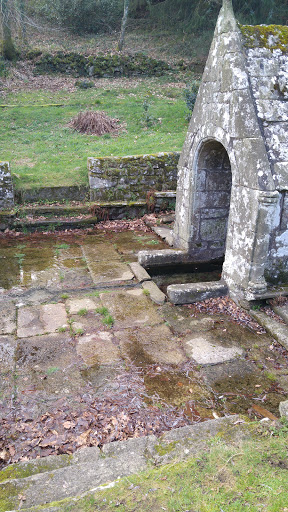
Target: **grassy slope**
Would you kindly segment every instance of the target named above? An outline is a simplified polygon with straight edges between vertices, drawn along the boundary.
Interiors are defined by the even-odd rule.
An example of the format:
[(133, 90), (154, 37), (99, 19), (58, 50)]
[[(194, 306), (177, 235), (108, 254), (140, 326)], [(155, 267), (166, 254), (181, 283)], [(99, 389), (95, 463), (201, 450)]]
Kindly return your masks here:
[[(53, 92), (47, 88), (32, 85), (22, 66), (6, 82), (2, 97), (0, 83), (0, 104), (35, 105), (61, 103), (62, 107), (30, 107), (0, 108), (1, 118), (0, 131), (1, 149), (0, 160), (10, 161), (16, 188), (30, 188), (41, 186), (87, 184), (87, 171), (86, 162), (88, 156), (97, 156), (139, 154), (181, 150), (187, 129), (183, 91), (184, 84), (199, 76), (190, 72), (158, 78), (139, 79), (95, 80), (95, 89), (81, 91), (73, 89), (74, 78), (68, 92), (64, 84), (62, 89), (55, 87)], [(172, 63), (181, 60), (189, 62), (203, 62), (208, 50), (211, 34), (204, 34), (200, 38), (158, 30), (145, 30), (145, 21), (140, 20), (137, 26), (133, 28), (133, 21), (126, 35), (124, 52), (131, 53), (141, 51), (157, 59), (164, 59)], [(41, 24), (39, 32), (32, 28), (28, 34), (29, 47), (51, 52), (59, 50), (83, 52), (85, 54), (97, 54), (115, 51), (119, 34), (79, 36)], [(119, 118), (124, 128), (118, 137), (104, 136), (99, 138), (75, 133), (67, 125), (71, 118), (84, 109), (103, 110), (113, 117)], [(144, 120), (143, 103), (148, 94), (150, 105), (148, 115), (161, 121), (148, 128)]]
[[(23, 187), (83, 184), (87, 183), (87, 169), (86, 164), (88, 156), (98, 156), (152, 153), (163, 151), (177, 151), (181, 149), (187, 128), (185, 117), (185, 106), (181, 89), (172, 88), (162, 79), (131, 80), (130, 87), (122, 88), (120, 79), (110, 90), (111, 81), (107, 80), (107, 86), (100, 89), (78, 90), (69, 94), (64, 89), (54, 93), (41, 90), (6, 95), (5, 103), (16, 105), (30, 105), (61, 104), (61, 107), (28, 107), (2, 108), (1, 115), (0, 135), (2, 150), (1, 159), (10, 161), (13, 172), (16, 176), (15, 187)], [(107, 135), (101, 137), (79, 134), (67, 126), (69, 122), (80, 110), (103, 110), (111, 116), (119, 119), (123, 127), (118, 137)], [(150, 106), (148, 112), (157, 122), (150, 128), (145, 121), (143, 103), (148, 93)]]

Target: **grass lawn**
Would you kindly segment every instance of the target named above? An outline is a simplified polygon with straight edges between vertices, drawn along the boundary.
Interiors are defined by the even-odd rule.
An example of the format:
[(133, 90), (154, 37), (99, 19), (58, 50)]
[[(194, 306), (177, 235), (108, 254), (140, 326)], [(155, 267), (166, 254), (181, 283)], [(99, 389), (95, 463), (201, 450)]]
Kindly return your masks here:
[(255, 439), (244, 441), (237, 446), (220, 440), (211, 443), (210, 451), (186, 462), (170, 464), (135, 476), (118, 480), (113, 488), (100, 491), (73, 504), (63, 506), (63, 511), (84, 512), (100, 511), (111, 512), (160, 512), (164, 511), (173, 512), (288, 512), (288, 495), (287, 491), (288, 477), (288, 463), (287, 454), (288, 446), (287, 427), (285, 427), (285, 435), (278, 437), (260, 437)]
[[(73, 92), (62, 89), (55, 92), (44, 90), (37, 90), (9, 93), (5, 97), (5, 101), (1, 100), (2, 104), (16, 106), (1, 108), (1, 120), (0, 131), (1, 149), (0, 160), (9, 161), (16, 189), (44, 186), (83, 185), (88, 184), (87, 171), (87, 156), (119, 156), (181, 150), (187, 129), (185, 114), (186, 106), (183, 97), (183, 86), (170, 82), (177, 77), (134, 79), (124, 81), (101, 80), (101, 88), (97, 87), (85, 90), (78, 89)], [(119, 119), (122, 127), (118, 136), (105, 135), (101, 137), (79, 134), (68, 126), (69, 121), (82, 110), (103, 110), (110, 116)], [(146, 100), (150, 105), (145, 115), (143, 104)], [(61, 106), (48, 106), (52, 104), (58, 104)]]

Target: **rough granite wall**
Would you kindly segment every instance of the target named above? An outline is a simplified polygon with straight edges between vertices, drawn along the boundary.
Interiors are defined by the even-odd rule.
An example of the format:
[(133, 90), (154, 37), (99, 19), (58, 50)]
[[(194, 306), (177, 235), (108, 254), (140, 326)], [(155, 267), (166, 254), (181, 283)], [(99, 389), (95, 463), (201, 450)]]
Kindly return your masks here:
[(0, 210), (10, 209), (14, 207), (14, 199), (13, 186), (11, 176), (10, 167), (8, 162), (0, 162)]
[(88, 168), (90, 191), (90, 200), (95, 201), (135, 201), (140, 199), (145, 200), (148, 192), (152, 190), (157, 191), (175, 190), (177, 181), (177, 165), (179, 158), (179, 153), (160, 153), (153, 155), (143, 155), (118, 157), (88, 158)]
[(271, 167), (275, 188), (279, 193), (275, 215), (272, 222), (268, 259), (266, 263), (265, 273), (268, 279), (273, 281), (282, 280), (287, 281), (288, 273), (288, 232), (287, 228), (288, 212), (288, 92), (288, 27), (272, 26), (242, 26), (241, 30), (252, 93), (260, 126), (262, 131)]
[[(287, 56), (283, 48), (264, 48), (252, 47), (245, 41), (234, 16), (231, 0), (223, 0), (223, 6), (220, 12), (213, 40), (185, 142), (179, 161), (174, 240), (175, 246), (187, 251), (196, 260), (207, 260), (225, 255), (222, 275), (228, 285), (232, 296), (244, 295), (250, 299), (266, 291), (267, 285), (264, 275), (280, 266), (288, 269), (288, 238), (285, 220), (288, 215), (286, 210), (288, 202), (285, 191), (288, 177), (287, 160)], [(212, 145), (216, 144), (226, 164), (221, 166), (213, 156)], [(207, 213), (209, 217), (209, 232), (216, 235), (209, 240), (203, 226), (207, 225)], [(232, 180), (231, 195), (229, 185), (223, 192), (221, 201), (220, 187)], [(214, 185), (208, 184), (207, 178), (214, 171)], [(268, 40), (277, 45), (276, 35)], [(206, 157), (203, 168), (203, 153)], [(223, 219), (219, 225), (219, 215)]]

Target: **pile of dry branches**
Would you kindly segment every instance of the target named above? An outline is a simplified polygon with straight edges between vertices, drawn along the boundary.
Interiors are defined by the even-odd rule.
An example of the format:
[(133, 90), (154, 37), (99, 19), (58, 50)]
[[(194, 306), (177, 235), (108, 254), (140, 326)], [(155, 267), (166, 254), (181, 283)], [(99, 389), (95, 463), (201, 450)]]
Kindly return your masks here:
[(119, 120), (111, 118), (103, 111), (85, 111), (79, 113), (76, 117), (72, 119), (69, 125), (77, 131), (83, 133), (100, 136), (106, 134), (112, 133), (117, 134), (119, 130)]

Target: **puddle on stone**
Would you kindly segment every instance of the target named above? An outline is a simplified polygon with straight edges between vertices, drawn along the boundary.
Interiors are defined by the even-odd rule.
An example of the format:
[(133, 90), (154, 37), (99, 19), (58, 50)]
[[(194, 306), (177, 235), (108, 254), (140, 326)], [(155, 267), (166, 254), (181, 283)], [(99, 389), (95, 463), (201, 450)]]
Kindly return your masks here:
[(154, 267), (147, 267), (146, 270), (160, 289), (166, 294), (167, 286), (174, 284), (180, 284), (201, 282), (214, 281), (218, 281), (221, 279), (222, 265), (222, 261), (214, 261), (216, 262), (191, 264), (181, 264), (168, 266)]

